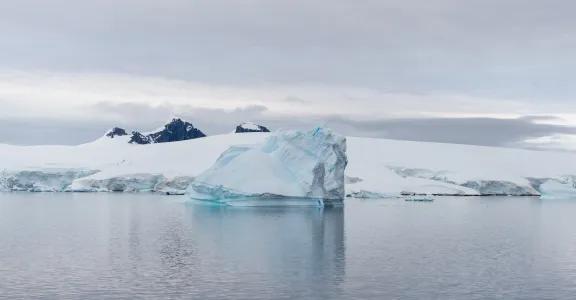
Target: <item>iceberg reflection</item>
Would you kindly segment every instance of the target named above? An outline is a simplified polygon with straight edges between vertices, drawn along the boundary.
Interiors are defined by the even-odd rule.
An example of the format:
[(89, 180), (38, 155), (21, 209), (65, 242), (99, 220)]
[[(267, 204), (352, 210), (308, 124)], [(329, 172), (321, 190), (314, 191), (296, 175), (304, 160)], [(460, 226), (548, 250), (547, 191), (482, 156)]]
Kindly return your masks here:
[(189, 205), (193, 230), (191, 233), (196, 253), (211, 270), (218, 269), (226, 271), (216, 274), (202, 274), (217, 282), (238, 285), (239, 289), (255, 292), (269, 292), (271, 297), (276, 293), (283, 295), (293, 294), (293, 298), (327, 297), (338, 291), (338, 287), (344, 279), (345, 270), (344, 211), (343, 207), (330, 207), (315, 209), (291, 207), (265, 207), (253, 208)]

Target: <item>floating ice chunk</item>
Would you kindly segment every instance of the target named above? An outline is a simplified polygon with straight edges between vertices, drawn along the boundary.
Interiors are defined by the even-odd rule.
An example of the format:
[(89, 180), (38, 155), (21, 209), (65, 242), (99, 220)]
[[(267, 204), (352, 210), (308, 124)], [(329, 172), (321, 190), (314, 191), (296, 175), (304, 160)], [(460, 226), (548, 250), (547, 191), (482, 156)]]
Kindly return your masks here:
[(347, 162), (345, 137), (336, 134), (326, 128), (317, 128), (307, 132), (293, 131), (279, 132), (267, 138), (263, 144), (248, 146), (232, 146), (220, 156), (213, 166), (198, 176), (192, 183), (188, 189), (189, 196), (194, 199), (228, 202), (232, 200), (257, 200), (314, 199), (313, 203), (330, 203), (341, 202), (344, 198), (344, 173)]

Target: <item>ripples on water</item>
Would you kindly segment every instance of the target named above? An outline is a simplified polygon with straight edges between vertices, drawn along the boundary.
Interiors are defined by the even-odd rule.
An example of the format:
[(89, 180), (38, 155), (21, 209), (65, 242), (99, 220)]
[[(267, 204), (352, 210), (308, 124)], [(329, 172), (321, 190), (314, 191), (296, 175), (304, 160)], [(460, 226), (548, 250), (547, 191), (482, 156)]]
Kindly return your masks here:
[(113, 298), (276, 299), (348, 299), (352, 298), (455, 299), (572, 299), (576, 291), (576, 201), (543, 201), (532, 198), (441, 198), (432, 203), (414, 203), (391, 199), (373, 200), (347, 200), (345, 207), (327, 208), (253, 208), (208, 206), (186, 203), (183, 198), (143, 194), (14, 194), (0, 194), (0, 298), (93, 299)]

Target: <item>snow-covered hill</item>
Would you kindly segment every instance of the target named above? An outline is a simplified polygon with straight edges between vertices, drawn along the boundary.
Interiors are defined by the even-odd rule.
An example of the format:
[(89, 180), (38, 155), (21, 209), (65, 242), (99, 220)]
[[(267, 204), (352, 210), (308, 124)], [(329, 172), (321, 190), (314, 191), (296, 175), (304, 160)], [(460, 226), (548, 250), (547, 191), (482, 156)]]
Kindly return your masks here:
[[(576, 195), (576, 153), (546, 152), (500, 148), (348, 137), (347, 142), (347, 153), (349, 162), (346, 172), (346, 193), (351, 196), (368, 197), (416, 193), (435, 194), (486, 195), (500, 194), (513, 195), (565, 194)], [(233, 145), (262, 143), (269, 133), (249, 133), (213, 136), (177, 142), (142, 145), (128, 144), (129, 135), (110, 137), (105, 136), (91, 143), (75, 146), (22, 146), (0, 145), (0, 190), (55, 191), (152, 191), (182, 193), (194, 177), (208, 169), (224, 151)]]

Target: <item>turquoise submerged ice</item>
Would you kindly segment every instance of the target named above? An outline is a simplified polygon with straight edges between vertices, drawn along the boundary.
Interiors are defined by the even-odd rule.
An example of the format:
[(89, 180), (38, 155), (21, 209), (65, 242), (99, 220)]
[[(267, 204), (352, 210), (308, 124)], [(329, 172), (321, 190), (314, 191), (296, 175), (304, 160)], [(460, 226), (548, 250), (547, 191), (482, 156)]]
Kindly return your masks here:
[(346, 138), (325, 128), (317, 128), (310, 131), (280, 131), (267, 138), (263, 144), (231, 147), (220, 156), (213, 166), (198, 176), (188, 189), (189, 196), (193, 199), (213, 201), (236, 205), (285, 205), (317, 205), (341, 203), (345, 195), (344, 174), (347, 163), (346, 150)]

